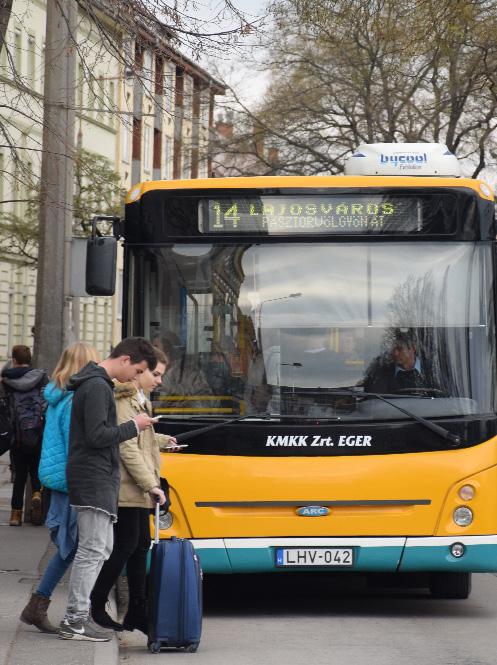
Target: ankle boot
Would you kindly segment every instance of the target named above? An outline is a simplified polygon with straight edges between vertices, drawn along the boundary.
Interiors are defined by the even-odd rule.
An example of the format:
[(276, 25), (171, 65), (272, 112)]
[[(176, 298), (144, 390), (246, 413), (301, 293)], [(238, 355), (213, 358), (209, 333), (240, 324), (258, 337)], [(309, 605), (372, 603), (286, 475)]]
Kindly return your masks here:
[(30, 516), (32, 525), (39, 526), (43, 524), (42, 500), (40, 491), (36, 491), (32, 494), (31, 505), (31, 509)]
[(10, 518), (9, 523), (10, 526), (21, 526), (22, 524), (22, 509), (12, 509)]
[(34, 592), (31, 597), (29, 602), (20, 615), (20, 620), (27, 624), (36, 626), (41, 632), (48, 633), (58, 633), (58, 629), (50, 623), (47, 616), (47, 612), (50, 601), (49, 599)]
[(137, 629), (146, 634), (148, 634), (148, 615), (146, 599), (138, 598), (140, 599), (134, 599), (130, 598), (128, 609), (123, 621), (123, 626), (124, 630), (132, 631), (132, 630)]
[(123, 625), (113, 620), (111, 616), (106, 611), (105, 607), (95, 607), (91, 606), (91, 616), (94, 622), (100, 626), (104, 628), (108, 628), (119, 632), (123, 630)]

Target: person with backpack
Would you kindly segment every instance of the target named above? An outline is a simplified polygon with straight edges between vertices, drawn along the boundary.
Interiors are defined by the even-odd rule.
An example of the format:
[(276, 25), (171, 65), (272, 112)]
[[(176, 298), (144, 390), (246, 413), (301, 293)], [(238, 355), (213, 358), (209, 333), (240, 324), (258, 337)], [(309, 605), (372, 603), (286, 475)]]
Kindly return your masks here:
[(13, 434), (13, 430), (11, 417), (8, 399), (3, 382), (0, 379), (0, 456), (11, 450), (11, 446)]
[(73, 392), (67, 390), (67, 384), (71, 376), (79, 371), (91, 361), (99, 362), (100, 358), (96, 349), (84, 342), (75, 342), (66, 348), (61, 355), (51, 377), (51, 380), (43, 392), (48, 406), (46, 412), (39, 471), (39, 478), (44, 487), (50, 490), (50, 505), (45, 525), (50, 529), (51, 538), (57, 549), (50, 560), (36, 590), (19, 617), (26, 624), (35, 626), (43, 633), (58, 633), (58, 628), (51, 624), (47, 616), (47, 611), (53, 591), (73, 561), (77, 548), (78, 537), (76, 515), (69, 502), (66, 471)]
[(12, 460), (15, 470), (11, 504), (10, 526), (21, 526), (26, 482), (29, 473), (31, 481), (32, 493), (30, 518), (33, 525), (41, 525), (43, 521), (41, 487), (38, 475), (38, 470), (44, 421), (44, 407), (43, 390), (48, 381), (47, 371), (40, 369), (36, 369), (31, 366), (31, 351), (26, 345), (15, 345), (12, 350), (10, 367), (3, 369), (1, 376), (7, 397), (13, 427), (12, 448)]

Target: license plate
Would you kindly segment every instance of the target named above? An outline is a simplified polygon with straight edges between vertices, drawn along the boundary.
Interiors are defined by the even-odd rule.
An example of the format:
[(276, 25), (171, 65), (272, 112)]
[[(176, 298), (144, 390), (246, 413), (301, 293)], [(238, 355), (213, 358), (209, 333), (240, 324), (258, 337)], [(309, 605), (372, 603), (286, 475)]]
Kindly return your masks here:
[(281, 567), (297, 566), (302, 567), (314, 566), (319, 567), (353, 566), (353, 548), (276, 548), (276, 566)]

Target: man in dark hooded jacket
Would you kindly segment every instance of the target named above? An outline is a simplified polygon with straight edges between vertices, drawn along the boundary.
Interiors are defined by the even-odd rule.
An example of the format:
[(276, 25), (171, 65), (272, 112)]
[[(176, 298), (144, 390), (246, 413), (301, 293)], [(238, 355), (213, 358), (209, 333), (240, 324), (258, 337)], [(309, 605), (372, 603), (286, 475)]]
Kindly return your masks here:
[(60, 637), (67, 639), (98, 641), (109, 641), (110, 633), (101, 629), (89, 617), (90, 593), (105, 560), (110, 556), (113, 546), (113, 524), (117, 519), (117, 508), (119, 488), (119, 444), (135, 436), (155, 421), (144, 413), (118, 426), (113, 390), (113, 379), (123, 382), (130, 381), (148, 368), (153, 371), (157, 362), (153, 346), (142, 337), (130, 337), (117, 344), (110, 357), (98, 364), (91, 362), (69, 380), (68, 389), (74, 391), (70, 430), (70, 438), (67, 469), (67, 476), (70, 504), (76, 509), (78, 528), (78, 548), (73, 564), (69, 585), (68, 607), (59, 628)]
[[(30, 516), (32, 524), (40, 526), (43, 522), (41, 492), (41, 487), (38, 475), (38, 467), (40, 459), (43, 422), (42, 406), (43, 402), (42, 393), (43, 389), (48, 382), (46, 370), (36, 369), (31, 366), (31, 352), (28, 346), (22, 345), (15, 345), (12, 350), (10, 367), (4, 367), (1, 377), (5, 393), (9, 404), (14, 434), (11, 446), (11, 462), (14, 472), (14, 478), (9, 526), (21, 526), (25, 486), (29, 474), (31, 481), (32, 495)], [(24, 408), (28, 410), (37, 411), (38, 426), (34, 436), (27, 446), (22, 439), (21, 425), (17, 422), (16, 403), (24, 397), (26, 402)]]

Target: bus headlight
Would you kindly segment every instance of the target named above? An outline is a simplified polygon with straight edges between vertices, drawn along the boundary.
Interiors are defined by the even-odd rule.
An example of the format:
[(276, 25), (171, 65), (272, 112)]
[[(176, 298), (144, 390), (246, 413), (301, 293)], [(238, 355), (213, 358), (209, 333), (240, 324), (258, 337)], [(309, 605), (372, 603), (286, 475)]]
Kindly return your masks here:
[(453, 519), (455, 523), (459, 526), (467, 526), (471, 524), (473, 520), (473, 514), (470, 508), (462, 506), (455, 509), (453, 515)]
[(458, 493), (460, 498), (466, 501), (472, 500), (475, 494), (475, 488), (471, 485), (465, 485), (460, 488)]
[(172, 526), (173, 522), (173, 517), (171, 513), (167, 512), (168, 513), (160, 514), (159, 517), (159, 529), (162, 530), (166, 530), (170, 528)]

